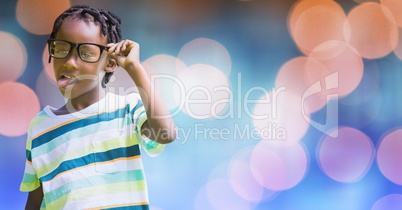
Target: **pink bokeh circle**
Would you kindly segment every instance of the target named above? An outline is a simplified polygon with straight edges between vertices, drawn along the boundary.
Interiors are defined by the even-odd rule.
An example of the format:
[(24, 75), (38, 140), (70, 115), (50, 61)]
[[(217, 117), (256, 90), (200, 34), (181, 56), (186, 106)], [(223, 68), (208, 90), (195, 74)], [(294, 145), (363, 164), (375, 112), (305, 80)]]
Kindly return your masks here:
[(398, 210), (402, 209), (402, 195), (400, 194), (391, 194), (386, 196), (385, 196), (375, 202), (371, 209), (372, 210)]
[(395, 21), (398, 26), (398, 27), (402, 27), (402, 12), (401, 14), (402, 6), (402, 1), (398, 0), (380, 0), (381, 4), (386, 7), (386, 8), (390, 10)]
[(221, 70), (227, 78), (230, 74), (232, 64), (230, 55), (226, 48), (220, 43), (212, 39), (206, 38), (198, 38), (193, 40), (192, 40), (184, 45), (180, 50), (178, 54), (177, 58), (181, 60), (188, 66), (199, 64), (206, 64), (214, 67)]
[(225, 75), (218, 69), (212, 66), (204, 64), (197, 64), (190, 66), (185, 70), (179, 73), (176, 84), (173, 88), (173, 90), (176, 107), (194, 119), (225, 118), (226, 114), (220, 113), (230, 104), (230, 100), (232, 96), (232, 92), (229, 86), (229, 82)]
[(239, 196), (248, 201), (255, 203), (266, 202), (275, 198), (279, 193), (276, 191), (266, 189), (257, 182), (254, 178), (253, 174), (251, 170), (250, 159), (252, 153), (255, 147), (249, 147), (242, 150), (233, 156), (228, 166), (228, 178), (232, 188)]
[(0, 45), (2, 46), (0, 49), (0, 60), (1, 64), (0, 69), (0, 82), (11, 81), (16, 81), (23, 73), (25, 69), (27, 62), (27, 55), (25, 47), (23, 43), (18, 38), (13, 35), (9, 33), (0, 31)]
[(176, 108), (175, 97), (173, 89), (180, 88), (181, 82), (178, 77), (178, 73), (185, 71), (187, 67), (184, 62), (177, 58), (173, 56), (162, 54), (157, 55), (153, 56), (142, 62), (142, 66), (143, 65), (148, 75), (155, 94), (159, 94), (168, 109), (172, 109)]
[(300, 95), (290, 90), (283, 89), (279, 89), (267, 93), (258, 100), (252, 113), (253, 124), (256, 132), (258, 132), (263, 140), (278, 141), (282, 144), (291, 144), (299, 142), (305, 134), (310, 126), (309, 121), (309, 113), (308, 109), (305, 113), (302, 109), (302, 99)]
[[(351, 93), (359, 84), (363, 76), (364, 66), (361, 56), (350, 46), (344, 42), (336, 41), (330, 41), (322, 44), (315, 48), (309, 56), (304, 73), (308, 84), (311, 86), (318, 83), (321, 91), (316, 93), (324, 98), (334, 94), (338, 97), (343, 97)], [(317, 61), (324, 66), (322, 67), (317, 65)]]
[(26, 133), (31, 120), (40, 110), (40, 106), (38, 98), (34, 91), (25, 85), (20, 83), (12, 82), (5, 82), (0, 84), (0, 116), (2, 116), (0, 120), (0, 134), (8, 136), (18, 136), (22, 135)]
[(327, 41), (334, 40), (344, 41), (344, 24), (346, 20), (346, 15), (341, 6), (337, 2), (329, 0), (311, 0), (307, 1), (297, 1), (293, 6), (289, 13), (288, 20), (288, 27), (291, 35), (299, 49), (306, 55), (307, 55), (317, 46)]
[[(370, 138), (362, 132), (356, 129), (348, 127), (340, 127), (336, 130), (329, 131), (328, 135), (323, 135), (317, 147), (317, 159), (323, 172), (331, 178), (337, 181), (347, 183), (357, 182), (363, 178), (371, 167), (375, 156), (375, 148)], [(337, 137), (331, 137), (334, 132), (337, 132)]]
[(326, 100), (319, 94), (312, 94), (305, 98), (302, 97), (311, 87), (312, 89), (312, 84), (305, 77), (306, 72), (313, 71), (317, 69), (327, 68), (318, 61), (314, 62), (310, 59), (304, 56), (300, 56), (292, 59), (283, 64), (276, 76), (275, 83), (275, 87), (278, 91), (279, 88), (286, 88), (287, 91), (291, 91), (298, 94), (301, 98), (300, 99), (304, 106), (304, 110), (300, 110), (309, 114), (319, 110), (326, 105)]
[(402, 148), (402, 128), (395, 128), (385, 134), (382, 138), (378, 148), (377, 155), (377, 162), (380, 170), (385, 177), (395, 184), (402, 185), (402, 154), (400, 149)]
[(40, 35), (49, 34), (51, 33), (54, 21), (62, 12), (70, 7), (70, 1), (66, 0), (53, 1), (49, 0), (18, 0), (16, 10), (16, 16), (18, 21), (22, 27), (31, 33)]
[(280, 191), (289, 189), (297, 185), (304, 177), (307, 171), (308, 165), (308, 157), (307, 152), (303, 146), (299, 143), (285, 146), (276, 141), (263, 141), (256, 145), (251, 156), (250, 161), (251, 170), (254, 177), (259, 184), (268, 189), (275, 191)]
[(394, 18), (390, 10), (386, 7), (378, 3), (368, 2), (369, 3), (364, 3), (357, 6), (350, 11), (347, 17), (346, 32), (344, 33), (350, 34), (349, 44), (358, 51), (359, 55), (365, 58), (371, 59), (375, 59), (383, 57), (387, 55), (395, 49), (398, 43), (398, 28)]
[(240, 197), (233, 191), (229, 182), (227, 179), (215, 179), (213, 180), (209, 180), (206, 186), (206, 191), (207, 199), (216, 210), (225, 210), (229, 209), (234, 210), (244, 210), (251, 209), (251, 203), (245, 200)]

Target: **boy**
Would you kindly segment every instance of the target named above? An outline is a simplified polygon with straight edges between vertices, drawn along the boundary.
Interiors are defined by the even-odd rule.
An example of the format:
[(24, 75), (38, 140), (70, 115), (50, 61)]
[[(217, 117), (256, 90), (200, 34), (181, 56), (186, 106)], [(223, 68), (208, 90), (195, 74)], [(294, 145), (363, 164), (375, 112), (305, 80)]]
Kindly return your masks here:
[[(146, 184), (139, 150), (140, 146), (152, 155), (156, 155), (163, 150), (164, 144), (172, 142), (176, 137), (175, 125), (168, 111), (159, 98), (151, 94), (151, 84), (139, 60), (139, 45), (131, 40), (121, 40), (120, 19), (110, 12), (85, 6), (73, 6), (60, 15), (56, 20), (48, 42), (50, 58), (54, 58), (53, 65), (58, 87), (63, 95), (68, 99), (63, 107), (56, 109), (47, 106), (31, 121), (27, 136), (27, 161), (21, 191), (29, 192), (25, 209), (106, 209), (119, 208), (149, 210)], [(123, 96), (107, 93), (104, 89), (117, 66), (126, 70), (138, 88), (140, 94), (134, 93)]]

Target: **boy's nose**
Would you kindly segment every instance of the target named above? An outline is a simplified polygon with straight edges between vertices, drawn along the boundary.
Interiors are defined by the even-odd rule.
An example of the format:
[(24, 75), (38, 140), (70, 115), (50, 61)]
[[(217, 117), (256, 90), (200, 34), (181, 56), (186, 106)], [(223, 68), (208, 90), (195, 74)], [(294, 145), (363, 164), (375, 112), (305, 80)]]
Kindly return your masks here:
[(73, 68), (77, 67), (77, 61), (80, 59), (76, 48), (73, 48), (71, 53), (65, 58), (65, 65), (68, 66), (73, 67)]

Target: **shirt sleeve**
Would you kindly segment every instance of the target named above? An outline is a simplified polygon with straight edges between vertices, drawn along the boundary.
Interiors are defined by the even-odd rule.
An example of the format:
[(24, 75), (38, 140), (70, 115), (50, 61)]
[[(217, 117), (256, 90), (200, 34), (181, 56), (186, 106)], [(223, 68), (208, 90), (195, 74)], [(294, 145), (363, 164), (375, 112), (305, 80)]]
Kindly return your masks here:
[(20, 187), (20, 191), (24, 192), (28, 192), (32, 191), (36, 189), (40, 186), (40, 183), (35, 170), (34, 169), (32, 164), (31, 147), (32, 140), (30, 136), (30, 132), (28, 132), (28, 134), (26, 146), (26, 158), (25, 169), (22, 182), (21, 183)]
[(141, 130), (142, 125), (147, 121), (147, 116), (142, 101), (138, 94), (137, 98), (137, 102), (133, 109), (132, 110), (133, 122), (135, 126), (136, 133), (138, 141), (142, 148), (146, 151), (149, 156), (153, 157), (157, 156), (162, 153), (166, 145), (158, 143), (148, 138), (144, 135), (142, 135)]

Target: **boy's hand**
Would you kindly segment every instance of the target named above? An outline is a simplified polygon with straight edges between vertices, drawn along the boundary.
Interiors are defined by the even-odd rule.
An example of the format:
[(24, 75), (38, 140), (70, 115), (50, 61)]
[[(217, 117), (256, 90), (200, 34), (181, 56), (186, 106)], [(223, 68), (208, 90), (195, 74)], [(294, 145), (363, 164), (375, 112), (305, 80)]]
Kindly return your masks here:
[(118, 65), (127, 70), (127, 69), (131, 67), (136, 67), (139, 63), (140, 65), (139, 56), (139, 44), (133, 41), (129, 40), (123, 40), (117, 43), (112, 43), (106, 44), (109, 48), (108, 52), (110, 56), (116, 60)]

